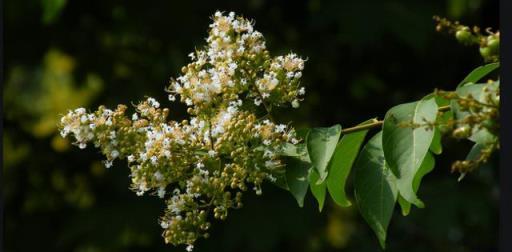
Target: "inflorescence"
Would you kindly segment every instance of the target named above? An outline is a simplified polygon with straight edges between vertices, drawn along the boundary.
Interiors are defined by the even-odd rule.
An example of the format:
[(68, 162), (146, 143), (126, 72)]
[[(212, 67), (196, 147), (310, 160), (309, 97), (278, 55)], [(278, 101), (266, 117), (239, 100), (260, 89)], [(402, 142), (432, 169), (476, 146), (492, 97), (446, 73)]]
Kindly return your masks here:
[(293, 53), (283, 56), (271, 57), (267, 51), (263, 34), (254, 30), (252, 22), (231, 12), (227, 15), (216, 11), (211, 25), (205, 47), (190, 54), (192, 62), (182, 68), (182, 75), (171, 81), (168, 91), (170, 102), (178, 99), (187, 105), (190, 119), (179, 122), (167, 120), (169, 109), (161, 107), (159, 102), (151, 98), (137, 104), (135, 113), (128, 115), (127, 106), (120, 105), (113, 111), (102, 106), (96, 111), (88, 114), (84, 107), (71, 111), (61, 119), (61, 136), (73, 135), (76, 145), (82, 149), (91, 143), (106, 156), (105, 167), (110, 168), (115, 159), (126, 159), (131, 172), (131, 188), (140, 196), (148, 192), (166, 200), (167, 208), (160, 221), (166, 243), (188, 245), (187, 250), (192, 250), (194, 242), (200, 237), (208, 237), (208, 230), (211, 224), (211, 213), (215, 219), (225, 220), (229, 209), (241, 208), (242, 193), (250, 189), (261, 195), (263, 180), (274, 181), (284, 173), (284, 168), (278, 154), (286, 143), (298, 143), (294, 129), (286, 125), (273, 122), (270, 113), (272, 107), (290, 105), (297, 108), (306, 90), (299, 85), (305, 61)]

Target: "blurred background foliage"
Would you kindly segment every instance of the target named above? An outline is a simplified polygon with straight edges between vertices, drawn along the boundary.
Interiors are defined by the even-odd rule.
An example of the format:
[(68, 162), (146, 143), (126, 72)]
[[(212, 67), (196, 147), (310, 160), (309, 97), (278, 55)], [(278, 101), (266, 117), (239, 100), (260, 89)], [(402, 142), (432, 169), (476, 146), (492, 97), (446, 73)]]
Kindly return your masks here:
[[(382, 117), (390, 106), (420, 98), (435, 88), (452, 89), (471, 70), (482, 63), (478, 50), (459, 46), (453, 37), (435, 33), (432, 15), (438, 15), (459, 20), (466, 24), (498, 28), (498, 0), (441, 0), (435, 1), (379, 0), (331, 0), (287, 1), (254, 0), (244, 1), (132, 1), (110, 0), (72, 1), (60, 0), (6, 1), (4, 7), (5, 51), (3, 160), (5, 212), (5, 250), (11, 251), (180, 251), (184, 249), (164, 245), (157, 219), (165, 206), (157, 197), (138, 197), (128, 189), (129, 182), (126, 164), (119, 162), (109, 170), (103, 168), (100, 155), (93, 147), (81, 152), (59, 137), (56, 127), (59, 116), (68, 110), (80, 106), (95, 108), (101, 104), (112, 107), (119, 103), (128, 104), (152, 96), (167, 104), (164, 89), (170, 76), (177, 76), (179, 69), (188, 62), (187, 54), (203, 43), (211, 16), (216, 9), (236, 12), (256, 20), (256, 29), (263, 33), (272, 54), (283, 54), (291, 50), (308, 58), (303, 79), (307, 92), (305, 101), (298, 110), (284, 111), (277, 117), (284, 122), (292, 120), (296, 128), (326, 126), (339, 123), (346, 128), (374, 116)], [(497, 167), (484, 167), (458, 184), (456, 175), (449, 172), (451, 162), (464, 157), (470, 147), (469, 143), (448, 141), (434, 172), (427, 177), (419, 193), (428, 206), (424, 209), (414, 209), (409, 217), (401, 217), (397, 209), (390, 225), (387, 251), (496, 251), (498, 228), (497, 208), (499, 195)], [(290, 194), (269, 184), (261, 197), (247, 194), (244, 208), (233, 212), (226, 221), (213, 225), (211, 238), (197, 242), (196, 251), (379, 251), (377, 240), (354, 207), (341, 209), (329, 201), (324, 213), (318, 213), (311, 195), (306, 198), (305, 208), (299, 208)], [(173, 119), (185, 117), (183, 105), (170, 108)]]

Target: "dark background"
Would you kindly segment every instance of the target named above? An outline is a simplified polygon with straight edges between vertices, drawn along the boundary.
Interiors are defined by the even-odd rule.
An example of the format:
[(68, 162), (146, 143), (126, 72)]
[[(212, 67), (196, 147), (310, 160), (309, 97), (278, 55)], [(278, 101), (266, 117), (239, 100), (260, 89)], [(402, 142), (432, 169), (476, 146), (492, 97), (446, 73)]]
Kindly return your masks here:
[[(307, 91), (305, 101), (298, 110), (282, 111), (278, 117), (282, 122), (293, 121), (296, 128), (326, 126), (337, 123), (349, 127), (369, 118), (382, 116), (392, 106), (417, 99), (437, 88), (452, 89), (470, 70), (483, 63), (476, 48), (465, 48), (448, 35), (436, 33), (432, 15), (440, 15), (472, 25), (498, 28), (498, 1), (471, 0), (415, 1), (406, 0), (274, 1), (268, 0), (232, 1), (126, 1), (117, 0), (73, 1), (58, 0), (39, 1), (4, 1), (4, 163), (5, 234), (3, 247), (9, 251), (183, 251), (184, 247), (176, 248), (164, 244), (157, 220), (165, 206), (163, 201), (152, 196), (138, 197), (130, 191), (127, 164), (119, 161), (109, 171), (102, 167), (100, 154), (93, 147), (82, 151), (60, 138), (55, 126), (60, 115), (73, 108), (83, 106), (93, 109), (102, 104), (112, 107), (119, 103), (128, 104), (152, 95), (167, 107), (165, 88), (171, 76), (177, 76), (180, 68), (188, 62), (187, 54), (204, 43), (210, 18), (216, 10), (234, 11), (256, 21), (256, 28), (267, 38), (267, 46), (273, 55), (295, 52), (308, 59), (302, 78)], [(450, 174), (450, 163), (465, 156), (471, 144), (446, 139), (444, 154), (438, 158), (435, 171), (425, 178), (419, 193), (426, 204), (426, 209), (413, 209), (410, 216), (402, 217), (397, 208), (389, 229), (387, 251), (496, 251), (498, 235), (498, 174), (496, 166), (484, 167), (457, 183), (457, 174)], [(309, 193), (304, 208), (299, 208), (289, 193), (269, 184), (261, 197), (246, 194), (243, 209), (232, 211), (225, 222), (213, 223), (210, 239), (197, 241), (195, 251), (379, 251), (377, 239), (354, 207), (341, 209), (329, 200), (323, 213), (318, 213), (314, 198)], [(185, 117), (183, 106), (172, 106), (172, 119)]]

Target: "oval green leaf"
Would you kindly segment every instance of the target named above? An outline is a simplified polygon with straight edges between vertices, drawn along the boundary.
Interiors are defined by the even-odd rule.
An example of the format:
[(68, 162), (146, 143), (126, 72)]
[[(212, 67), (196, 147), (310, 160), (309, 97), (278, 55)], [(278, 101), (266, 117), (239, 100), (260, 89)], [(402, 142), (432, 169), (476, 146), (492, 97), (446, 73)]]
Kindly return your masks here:
[(396, 185), (396, 178), (388, 167), (384, 158), (384, 154), (382, 148), (382, 133), (380, 132), (369, 140), (362, 150), (354, 166), (354, 179), (355, 197), (360, 213), (375, 233), (382, 248), (385, 248), (385, 243), (387, 231), (393, 212), (396, 203), (398, 192)]
[(331, 127), (323, 128), (313, 128), (306, 137), (307, 141), (306, 142), (308, 154), (312, 164), (320, 177), (317, 183), (322, 183), (326, 178), (328, 173), (327, 166), (333, 154), (340, 136), (341, 132), (341, 126), (338, 124)]
[[(362, 144), (368, 131), (369, 130), (363, 130), (343, 135), (342, 139), (338, 143), (332, 158), (328, 166), (328, 175), (326, 180), (329, 193), (334, 202), (343, 207), (347, 207), (351, 205), (351, 202), (349, 201), (345, 191), (345, 187), (346, 181)], [(363, 125), (374, 121), (373, 119), (364, 122), (358, 125)]]
[[(433, 155), (429, 152), (425, 157), (413, 181), (413, 189), (416, 194), (418, 190), (421, 183), (421, 181), (425, 175), (432, 171), (435, 165), (435, 159)], [(411, 207), (411, 203), (410, 203), (401, 196), (400, 195), (398, 201), (401, 207), (402, 213), (405, 216), (409, 214), (410, 212)]]
[(387, 163), (397, 178), (397, 186), (399, 191), (403, 198), (419, 207), (423, 207), (423, 203), (417, 197), (413, 189), (413, 181), (415, 176), (431, 145), (435, 132), (424, 125), (428, 122), (434, 122), (436, 119), (438, 107), (433, 97), (429, 97), (418, 101), (399, 105), (392, 108), (387, 112), (384, 121), (382, 138), (384, 155)]

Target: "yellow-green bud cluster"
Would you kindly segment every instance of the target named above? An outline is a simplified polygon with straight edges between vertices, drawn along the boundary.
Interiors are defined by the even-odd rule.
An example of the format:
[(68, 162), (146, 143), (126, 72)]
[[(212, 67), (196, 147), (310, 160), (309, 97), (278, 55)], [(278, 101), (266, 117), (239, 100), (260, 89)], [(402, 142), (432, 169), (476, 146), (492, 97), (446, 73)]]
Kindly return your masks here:
[(127, 107), (121, 104), (113, 111), (101, 106), (96, 112), (88, 113), (82, 108), (71, 111), (61, 119), (61, 133), (63, 137), (71, 135), (76, 139), (75, 144), (84, 149), (90, 142), (98, 147), (106, 157), (105, 165), (108, 169), (116, 159), (126, 159), (131, 171), (131, 188), (140, 196), (148, 192), (166, 200), (167, 209), (160, 220), (165, 241), (174, 245), (188, 244), (187, 250), (192, 250), (194, 242), (200, 237), (207, 237), (212, 214), (215, 219), (224, 220), (230, 209), (240, 208), (242, 204), (242, 192), (253, 189), (258, 195), (262, 193), (261, 187), (264, 180), (274, 181), (285, 172), (278, 154), (286, 143), (297, 143), (294, 130), (283, 124), (277, 124), (271, 120), (269, 114), (259, 116), (259, 105), (278, 106), (291, 102), (295, 108), (305, 90), (298, 85), (305, 62), (294, 54), (270, 58), (262, 34), (253, 30), (251, 22), (232, 13), (226, 16), (219, 12), (214, 15), (205, 50), (197, 51), (191, 55), (194, 62), (183, 68), (183, 75), (172, 82), (170, 100), (174, 100), (176, 95), (189, 106), (190, 119), (179, 122), (168, 120), (169, 110), (161, 107), (159, 102), (150, 97), (137, 105), (135, 113), (127, 116)]
[(451, 34), (455, 34), (456, 39), (462, 44), (467, 45), (478, 45), (480, 54), (486, 62), (495, 62), (499, 61), (500, 51), (500, 32), (498, 31), (494, 33), (490, 29), (486, 29), (483, 35), (480, 28), (475, 26), (472, 28), (461, 24), (457, 21), (453, 22), (446, 19), (435, 16), (434, 19), (437, 23), (436, 30), (440, 32), (445, 31)]

